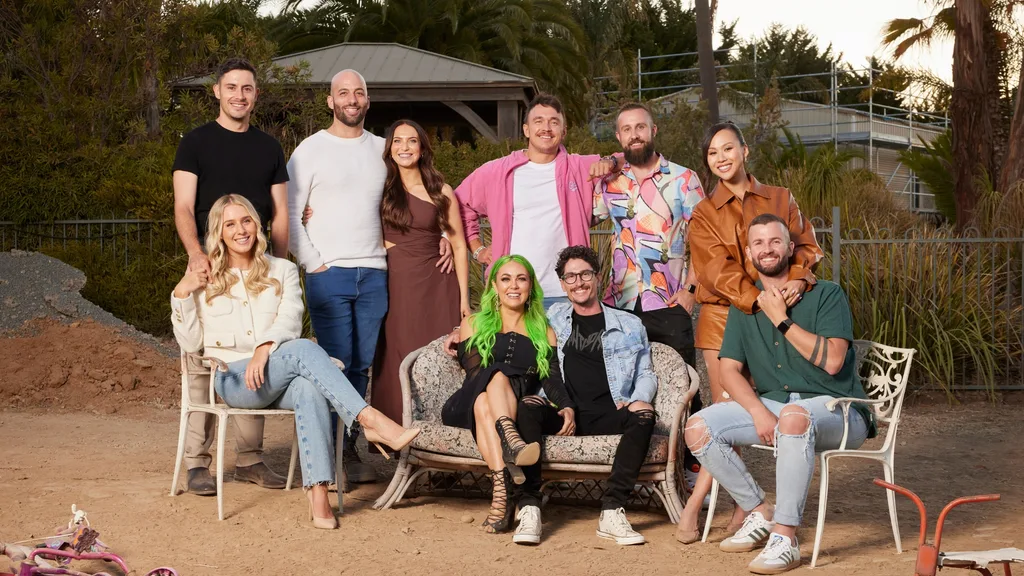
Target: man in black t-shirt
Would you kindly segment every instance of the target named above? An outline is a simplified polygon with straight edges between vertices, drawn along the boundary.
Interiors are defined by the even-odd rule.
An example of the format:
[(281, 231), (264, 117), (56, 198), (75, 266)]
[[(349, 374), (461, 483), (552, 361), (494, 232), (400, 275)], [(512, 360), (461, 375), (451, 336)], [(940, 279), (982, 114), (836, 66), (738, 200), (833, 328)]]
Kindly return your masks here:
[[(215, 201), (226, 194), (238, 194), (250, 200), (258, 212), (265, 230), (269, 224), (273, 256), (285, 258), (288, 247), (287, 186), (288, 176), (282, 148), (273, 137), (250, 125), (250, 116), (258, 95), (254, 67), (243, 59), (229, 59), (219, 68), (213, 90), (219, 102), (219, 114), (216, 120), (195, 129), (184, 136), (180, 142), (172, 169), (176, 230), (189, 256), (189, 270), (202, 270), (209, 276), (211, 266), (205, 252), (208, 213)], [(266, 488), (285, 488), (285, 479), (272, 471), (262, 462), (263, 416), (237, 416), (236, 421), (236, 480), (253, 482)], [(184, 462), (188, 468), (188, 491), (200, 495), (216, 494), (216, 486), (209, 471), (213, 426), (213, 417), (202, 412), (189, 415)], [(208, 381), (204, 378), (190, 378), (189, 390), (192, 402), (208, 402)]]
[[(560, 251), (555, 269), (570, 303), (556, 303), (547, 311), (548, 319), (556, 335), (561, 368), (567, 390), (578, 411), (563, 418), (547, 398), (533, 396), (524, 398), (517, 409), (517, 428), (526, 443), (541, 441), (544, 434), (589, 435), (621, 435), (604, 494), (597, 535), (622, 545), (641, 544), (646, 539), (632, 529), (623, 511), (626, 501), (636, 483), (648, 449), (655, 422), (655, 413), (651, 404), (657, 389), (657, 381), (652, 368), (649, 343), (642, 321), (628, 312), (605, 306), (599, 301), (596, 274), (599, 269), (598, 255), (590, 247), (572, 246)], [(541, 467), (539, 463), (523, 469), (527, 481), (517, 491), (519, 524), (512, 541), (521, 544), (539, 544), (541, 535), (540, 505)]]

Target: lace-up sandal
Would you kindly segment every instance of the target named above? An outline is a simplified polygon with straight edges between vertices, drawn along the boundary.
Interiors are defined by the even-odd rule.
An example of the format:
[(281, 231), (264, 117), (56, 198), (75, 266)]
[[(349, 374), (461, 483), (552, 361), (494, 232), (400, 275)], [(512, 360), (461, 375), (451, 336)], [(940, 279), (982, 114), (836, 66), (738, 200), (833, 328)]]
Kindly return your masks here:
[(497, 420), (495, 426), (501, 442), (503, 459), (511, 474), (514, 484), (521, 484), (525, 482), (525, 476), (519, 467), (534, 465), (540, 458), (540, 444), (536, 442), (528, 444), (523, 441), (516, 428), (514, 421), (508, 417), (504, 416)]
[(492, 482), (492, 499), (491, 508), (482, 525), (487, 533), (500, 533), (508, 531), (513, 521), (514, 507), (509, 505), (508, 498), (508, 484), (510, 477), (508, 469), (491, 470)]

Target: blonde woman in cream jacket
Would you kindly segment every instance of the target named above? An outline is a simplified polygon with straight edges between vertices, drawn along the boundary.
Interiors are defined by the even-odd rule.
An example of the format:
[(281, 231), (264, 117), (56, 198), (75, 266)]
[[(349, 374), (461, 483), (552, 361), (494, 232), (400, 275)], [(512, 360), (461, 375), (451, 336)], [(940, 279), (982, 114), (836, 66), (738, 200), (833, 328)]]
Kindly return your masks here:
[(252, 203), (240, 195), (227, 195), (216, 201), (209, 214), (205, 246), (213, 269), (209, 275), (200, 270), (188, 271), (176, 286), (171, 297), (174, 334), (184, 352), (203, 352), (226, 363), (228, 370), (216, 372), (215, 391), (230, 407), (253, 409), (271, 407), (295, 410), (304, 490), (315, 528), (334, 529), (338, 525), (327, 496), (327, 485), (334, 480), (330, 406), (334, 408), (347, 427), (357, 420), (366, 432), (366, 439), (401, 451), (418, 433), (419, 429), (407, 430), (367, 404), (322, 348), (310, 340), (301, 339), (303, 304), (297, 268), (292, 262), (266, 255), (267, 241)]

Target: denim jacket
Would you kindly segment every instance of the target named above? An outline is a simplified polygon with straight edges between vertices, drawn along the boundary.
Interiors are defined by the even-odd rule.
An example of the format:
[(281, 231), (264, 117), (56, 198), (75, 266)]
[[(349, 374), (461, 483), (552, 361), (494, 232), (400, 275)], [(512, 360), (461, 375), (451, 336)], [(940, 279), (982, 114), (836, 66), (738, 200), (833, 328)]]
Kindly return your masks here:
[[(610, 392), (615, 402), (634, 401), (653, 402), (657, 389), (657, 380), (652, 367), (650, 346), (645, 329), (640, 319), (635, 315), (601, 304), (605, 320), (605, 330), (601, 337), (605, 365)], [(561, 302), (551, 306), (547, 313), (548, 320), (556, 335), (558, 356), (564, 379), (564, 346), (571, 334), (573, 308), (571, 303)]]

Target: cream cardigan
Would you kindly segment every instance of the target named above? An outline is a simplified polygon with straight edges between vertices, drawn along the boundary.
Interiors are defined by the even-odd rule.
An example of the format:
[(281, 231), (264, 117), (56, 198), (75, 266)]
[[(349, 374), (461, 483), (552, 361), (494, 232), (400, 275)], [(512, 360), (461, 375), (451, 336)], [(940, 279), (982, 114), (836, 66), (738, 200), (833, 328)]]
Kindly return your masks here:
[(257, 294), (248, 294), (242, 281), (235, 282), (228, 293), (217, 297), (207, 304), (204, 289), (197, 290), (189, 298), (179, 299), (171, 295), (172, 323), (175, 336), (183, 351), (193, 353), (203, 350), (206, 355), (228, 362), (250, 358), (258, 345), (271, 342), (271, 353), (282, 343), (299, 338), (301, 334), (304, 306), (297, 267), (293, 262), (268, 256), (270, 263), (269, 277), (277, 279), (282, 287), (279, 295), (272, 286)]

